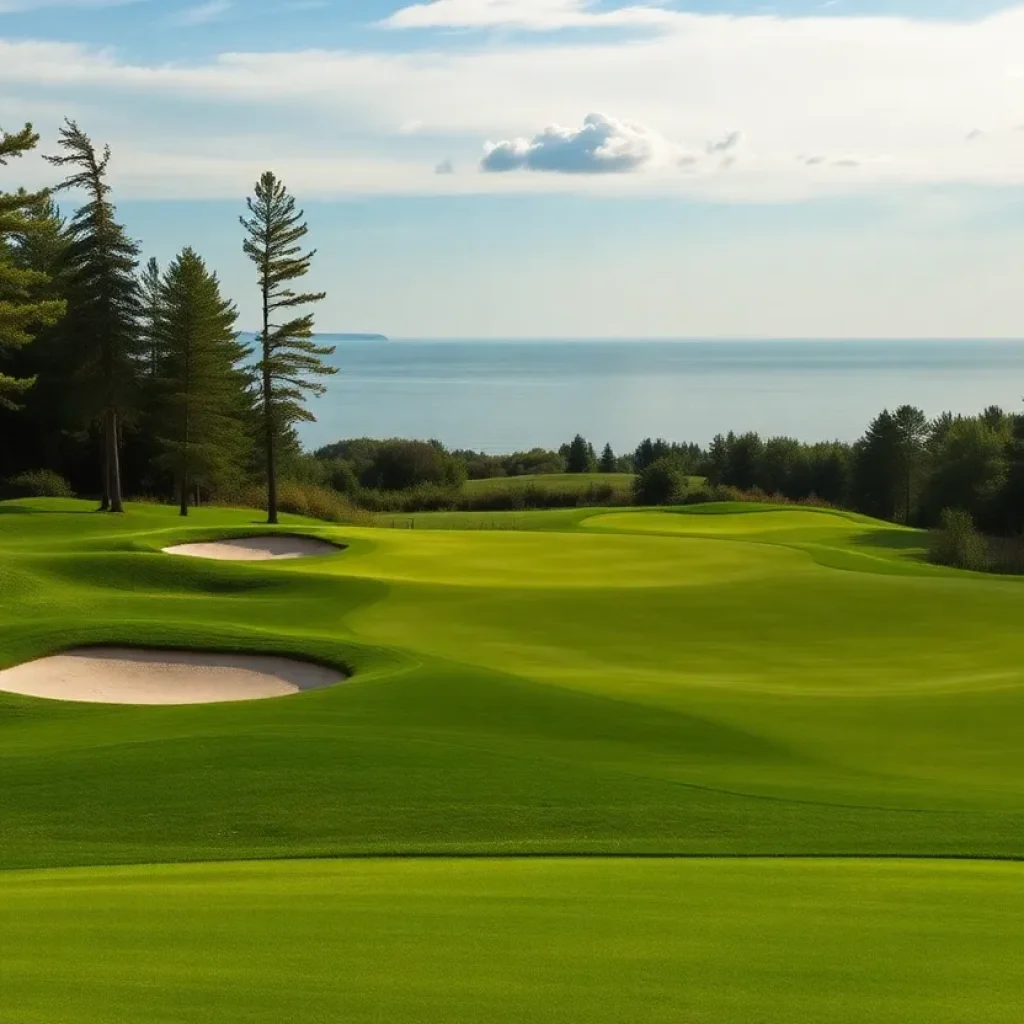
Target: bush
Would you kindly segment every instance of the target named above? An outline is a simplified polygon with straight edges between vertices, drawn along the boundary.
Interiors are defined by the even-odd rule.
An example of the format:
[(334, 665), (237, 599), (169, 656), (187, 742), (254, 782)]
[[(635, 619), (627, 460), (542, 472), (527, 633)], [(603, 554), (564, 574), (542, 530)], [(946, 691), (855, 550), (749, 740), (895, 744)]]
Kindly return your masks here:
[[(278, 506), (280, 511), (330, 522), (351, 522), (359, 519), (359, 513), (345, 497), (328, 488), (284, 481), (278, 485)], [(223, 503), (262, 510), (266, 510), (266, 489), (261, 486), (255, 485), (243, 489), (240, 493), (223, 497)]]
[(386, 490), (374, 488), (361, 488), (353, 495), (353, 499), (361, 509), (379, 513), (408, 512), (451, 511), (459, 507), (459, 489), (433, 484), (421, 484), (417, 486), (398, 490)]
[(4, 496), (11, 498), (31, 498), (38, 497), (71, 498), (75, 496), (70, 484), (56, 472), (46, 469), (22, 472), (4, 482), (2, 489)]
[(940, 517), (940, 528), (932, 533), (928, 556), (930, 562), (966, 570), (985, 571), (989, 564), (987, 541), (977, 531), (970, 513), (961, 509), (944, 509)]
[(606, 483), (581, 484), (578, 488), (546, 487), (535, 482), (524, 487), (512, 485), (468, 493), (458, 488), (432, 485), (423, 485), (399, 491), (386, 491), (375, 489), (362, 489), (353, 496), (355, 503), (363, 509), (380, 513), (401, 513), (443, 511), (459, 511), (486, 512), (627, 505), (631, 502), (628, 490)]
[(664, 505), (671, 504), (680, 499), (687, 486), (687, 482), (674, 460), (668, 457), (661, 457), (639, 472), (633, 483), (633, 494), (635, 503), (639, 505)]

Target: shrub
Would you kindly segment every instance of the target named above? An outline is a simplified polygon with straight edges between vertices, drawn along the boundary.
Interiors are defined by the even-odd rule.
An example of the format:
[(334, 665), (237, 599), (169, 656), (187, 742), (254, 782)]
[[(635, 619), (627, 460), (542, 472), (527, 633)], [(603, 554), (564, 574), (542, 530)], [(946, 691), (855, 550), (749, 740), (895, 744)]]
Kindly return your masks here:
[(359, 508), (375, 512), (451, 511), (459, 508), (459, 492), (457, 488), (441, 486), (434, 484), (421, 484), (417, 486), (398, 490), (386, 490), (374, 488), (361, 488), (352, 496)]
[(664, 505), (671, 504), (681, 498), (686, 488), (686, 480), (673, 460), (668, 457), (661, 457), (645, 468), (636, 476), (633, 486), (634, 502), (639, 505)]
[(581, 484), (578, 488), (546, 487), (538, 483), (521, 486), (512, 485), (468, 493), (458, 488), (424, 484), (399, 491), (387, 491), (375, 489), (361, 489), (352, 498), (360, 508), (379, 513), (401, 513), (443, 511), (518, 511), (523, 510), (628, 505), (631, 501), (629, 491), (604, 482)]
[(12, 477), (3, 484), (2, 491), (6, 497), (17, 498), (49, 497), (60, 498), (71, 498), (75, 496), (70, 484), (56, 472), (48, 469), (25, 471)]
[[(285, 481), (278, 485), (278, 503), (280, 511), (332, 522), (350, 522), (360, 519), (359, 513), (344, 496), (328, 488)], [(266, 508), (266, 489), (261, 486), (256, 485), (245, 488), (240, 492), (223, 498), (224, 503), (262, 510)]]
[(988, 553), (986, 539), (976, 530), (971, 513), (961, 509), (944, 509), (940, 517), (940, 528), (932, 533), (928, 557), (931, 562), (966, 570), (985, 571), (988, 567)]

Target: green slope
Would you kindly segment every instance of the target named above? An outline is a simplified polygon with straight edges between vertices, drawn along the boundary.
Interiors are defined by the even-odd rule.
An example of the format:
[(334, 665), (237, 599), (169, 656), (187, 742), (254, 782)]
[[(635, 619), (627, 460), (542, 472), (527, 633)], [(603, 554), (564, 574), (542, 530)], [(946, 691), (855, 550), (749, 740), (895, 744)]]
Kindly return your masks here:
[(401, 852), (875, 854), (1017, 857), (1024, 855), (1024, 692), (1019, 639), (1024, 593), (1017, 581), (959, 574), (920, 561), (921, 536), (856, 517), (802, 510), (519, 514), (519, 531), (479, 531), (479, 516), (423, 518), (446, 529), (405, 531), (337, 528), (292, 519), (283, 529), (310, 532), (349, 546), (332, 559), (258, 565), (223, 564), (163, 555), (161, 545), (261, 530), (252, 512), (203, 510), (183, 525), (169, 509), (137, 505), (122, 519), (98, 516), (71, 502), (0, 505), (0, 661), (8, 664), (81, 642), (106, 642), (274, 651), (314, 658), (355, 672), (345, 686), (276, 701), (188, 708), (122, 708), (48, 703), (0, 694), (0, 866), (15, 867)]

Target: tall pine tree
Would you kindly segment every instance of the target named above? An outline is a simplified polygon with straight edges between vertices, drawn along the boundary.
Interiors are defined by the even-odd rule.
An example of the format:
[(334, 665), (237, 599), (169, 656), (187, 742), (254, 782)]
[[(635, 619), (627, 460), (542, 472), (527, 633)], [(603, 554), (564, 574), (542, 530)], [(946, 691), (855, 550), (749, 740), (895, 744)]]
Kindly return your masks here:
[(102, 509), (117, 513), (123, 511), (120, 464), (120, 435), (122, 420), (134, 408), (143, 354), (139, 327), (140, 301), (136, 274), (139, 251), (116, 219), (106, 175), (111, 153), (107, 146), (99, 156), (91, 140), (74, 121), (68, 120), (60, 132), (61, 155), (46, 158), (52, 165), (70, 170), (59, 188), (81, 190), (86, 198), (69, 225), (69, 320), (78, 344), (79, 367), (84, 394), (92, 400), (94, 415), (101, 420), (104, 438), (104, 481)]
[(199, 483), (216, 484), (237, 473), (247, 449), (244, 418), (247, 402), (247, 375), (239, 366), (253, 351), (239, 342), (235, 326), (238, 312), (232, 303), (221, 296), (218, 279), (191, 248), (186, 248), (169, 267), (160, 284), (153, 337), (159, 354), (157, 431), (162, 454), (159, 463), (173, 474), (178, 490), (181, 515), (186, 516), (193, 486)]
[[(46, 202), (46, 193), (30, 193), (18, 191), (14, 193), (0, 192), (0, 358), (7, 351), (20, 349), (32, 341), (36, 331), (54, 323), (64, 314), (65, 304), (58, 299), (38, 297), (49, 281), (46, 275), (27, 267), (16, 258), (16, 247), (24, 242), (33, 225), (33, 214)], [(0, 167), (5, 167), (10, 159), (22, 156), (36, 147), (40, 139), (29, 124), (15, 135), (0, 131)], [(0, 408), (17, 409), (19, 399), (34, 383), (34, 378), (5, 375), (0, 365)]]
[(246, 201), (251, 216), (239, 218), (247, 234), (242, 247), (257, 268), (262, 304), (262, 325), (257, 341), (259, 385), (267, 483), (268, 523), (278, 523), (277, 492), (277, 451), (280, 437), (298, 422), (315, 420), (305, 405), (307, 397), (322, 395), (326, 389), (316, 378), (334, 374), (337, 370), (322, 361), (333, 353), (335, 348), (317, 345), (313, 339), (314, 321), (312, 313), (298, 314), (299, 307), (322, 301), (326, 293), (295, 293), (290, 286), (308, 273), (315, 251), (303, 252), (301, 243), (308, 233), (303, 211), (296, 209), (295, 200), (272, 172), (265, 172), (256, 185), (255, 194)]

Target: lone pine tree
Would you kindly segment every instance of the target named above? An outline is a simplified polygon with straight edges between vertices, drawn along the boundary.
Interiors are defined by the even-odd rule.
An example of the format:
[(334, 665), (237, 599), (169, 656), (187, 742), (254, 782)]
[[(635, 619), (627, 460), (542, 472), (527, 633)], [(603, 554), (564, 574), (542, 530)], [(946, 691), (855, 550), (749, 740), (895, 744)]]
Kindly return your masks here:
[(278, 523), (276, 450), (281, 437), (298, 422), (315, 420), (305, 404), (308, 397), (321, 395), (327, 389), (315, 379), (338, 372), (322, 360), (335, 352), (332, 346), (322, 346), (315, 343), (313, 313), (297, 314), (297, 308), (324, 300), (325, 293), (295, 293), (289, 285), (307, 275), (315, 251), (302, 252), (301, 242), (308, 232), (303, 211), (296, 209), (295, 200), (272, 172), (265, 172), (255, 186), (255, 194), (246, 201), (250, 216), (239, 218), (246, 232), (242, 248), (257, 267), (262, 304), (262, 325), (257, 340), (259, 386), (266, 473), (268, 523)]
[(59, 188), (83, 191), (86, 200), (70, 221), (68, 251), (69, 329), (77, 341), (77, 366), (82, 387), (94, 417), (101, 419), (104, 438), (103, 510), (123, 512), (119, 449), (121, 421), (135, 400), (143, 351), (139, 327), (140, 302), (137, 278), (138, 249), (116, 220), (106, 175), (111, 153), (107, 146), (99, 156), (91, 140), (74, 121), (67, 120), (61, 130), (59, 144), (64, 154), (46, 158), (54, 166), (71, 169)]
[(174, 476), (178, 490), (181, 516), (188, 516), (189, 495), (196, 483), (216, 483), (235, 475), (246, 454), (245, 417), (248, 376), (239, 366), (253, 351), (239, 342), (235, 326), (238, 314), (234, 305), (222, 297), (218, 280), (192, 248), (187, 248), (173, 261), (160, 281), (154, 305), (153, 341), (160, 356), (156, 365), (157, 431), (161, 453), (157, 463)]
[[(65, 303), (58, 299), (39, 297), (49, 282), (47, 275), (31, 268), (18, 258), (18, 247), (24, 244), (33, 230), (35, 215), (46, 202), (46, 192), (30, 193), (20, 190), (13, 193), (0, 192), (0, 359), (7, 352), (20, 349), (32, 341), (37, 331), (57, 322), (65, 312)], [(29, 124), (15, 135), (0, 131), (0, 167), (5, 167), (10, 160), (33, 150), (38, 143), (38, 136)], [(7, 376), (0, 365), (0, 407), (10, 409), (18, 408), (18, 400), (34, 383), (33, 377)]]

